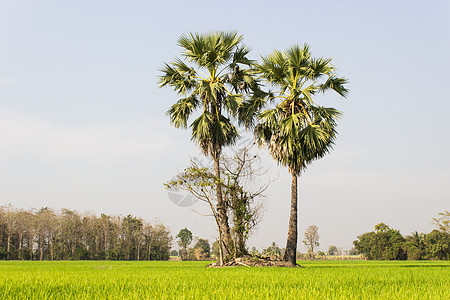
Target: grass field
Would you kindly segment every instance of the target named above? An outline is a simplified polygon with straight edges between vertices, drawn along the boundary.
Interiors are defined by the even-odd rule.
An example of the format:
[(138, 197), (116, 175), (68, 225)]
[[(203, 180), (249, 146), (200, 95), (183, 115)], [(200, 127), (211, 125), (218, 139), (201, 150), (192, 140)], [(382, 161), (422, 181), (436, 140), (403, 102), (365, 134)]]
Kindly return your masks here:
[(0, 261), (0, 299), (450, 299), (450, 262), (435, 262), (429, 261), (415, 262), (327, 261), (302, 262), (303, 268), (205, 268), (206, 262), (131, 262), (97, 261), (67, 261), (45, 262)]

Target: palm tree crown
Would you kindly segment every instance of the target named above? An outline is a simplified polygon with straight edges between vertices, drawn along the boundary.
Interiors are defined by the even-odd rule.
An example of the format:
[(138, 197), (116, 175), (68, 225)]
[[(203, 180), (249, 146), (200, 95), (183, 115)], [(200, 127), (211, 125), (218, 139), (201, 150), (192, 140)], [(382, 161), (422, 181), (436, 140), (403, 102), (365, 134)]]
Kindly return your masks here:
[(271, 94), (271, 101), (279, 102), (274, 108), (263, 111), (259, 116), (260, 121), (255, 130), (256, 136), (260, 142), (268, 145), (271, 155), (281, 164), (288, 167), (292, 173), (298, 175), (310, 162), (327, 154), (330, 150), (336, 136), (336, 120), (342, 114), (334, 108), (327, 108), (319, 106), (312, 100), (312, 96), (320, 92), (332, 90), (345, 97), (348, 91), (343, 85), (348, 81), (343, 78), (338, 78), (335, 74), (335, 68), (331, 63), (331, 59), (319, 58), (312, 58), (309, 48), (306, 44), (302, 46), (294, 46), (283, 52), (275, 51), (271, 54), (262, 58), (262, 63), (256, 67), (258, 73), (274, 87), (278, 89), (276, 94)]
[(174, 62), (164, 65), (162, 70), (163, 74), (160, 78), (160, 87), (170, 85), (181, 97), (167, 112), (173, 125), (178, 128), (187, 128), (189, 118), (198, 108), (202, 107), (202, 113), (190, 125), (192, 132), (192, 140), (197, 143), (206, 155), (210, 154), (214, 157), (218, 157), (223, 146), (234, 144), (240, 135), (230, 119), (235, 116), (243, 100), (243, 92), (247, 92), (256, 86), (256, 82), (248, 67), (254, 63), (246, 57), (250, 50), (242, 42), (243, 37), (235, 32), (214, 32), (206, 34), (190, 34), (181, 37), (177, 44), (183, 48), (183, 60), (176, 58)]

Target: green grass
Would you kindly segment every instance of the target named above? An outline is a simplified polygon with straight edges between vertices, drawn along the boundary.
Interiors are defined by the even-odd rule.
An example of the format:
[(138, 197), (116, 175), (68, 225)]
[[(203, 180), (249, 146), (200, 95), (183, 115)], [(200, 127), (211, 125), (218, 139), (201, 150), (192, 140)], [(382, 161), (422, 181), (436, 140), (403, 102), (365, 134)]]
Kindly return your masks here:
[(450, 262), (434, 262), (430, 261), (414, 262), (329, 261), (302, 262), (303, 268), (205, 268), (206, 262), (129, 262), (95, 261), (22, 262), (17, 261), (0, 261), (0, 299), (450, 299)]

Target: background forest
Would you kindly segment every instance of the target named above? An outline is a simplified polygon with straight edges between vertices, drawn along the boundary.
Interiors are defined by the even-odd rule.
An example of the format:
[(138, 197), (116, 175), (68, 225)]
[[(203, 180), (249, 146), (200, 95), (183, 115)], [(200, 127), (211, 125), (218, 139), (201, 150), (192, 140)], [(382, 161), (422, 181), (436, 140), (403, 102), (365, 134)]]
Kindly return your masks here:
[(88, 260), (92, 259), (99, 260), (168, 260), (172, 237), (167, 227), (160, 223), (152, 224), (131, 215), (124, 216), (113, 216), (103, 214), (99, 217), (90, 213), (80, 213), (75, 211), (64, 209), (59, 212), (49, 208), (43, 208), (36, 210), (15, 209), (11, 206), (0, 206), (0, 259), (19, 260)]
[[(8, 205), (0, 207), (0, 260), (168, 260), (171, 256), (175, 259), (188, 260), (214, 260), (218, 258), (218, 242), (211, 243), (206, 239), (195, 237), (188, 228), (181, 229), (174, 239), (168, 228), (161, 223), (152, 224), (138, 217), (127, 215), (126, 217), (101, 214), (100, 216), (90, 213), (80, 213), (76, 211), (64, 209), (60, 211), (47, 208), (24, 210)], [(404, 237), (400, 232), (383, 223), (375, 225), (374, 231), (361, 234), (354, 242), (354, 248), (346, 252), (333, 245), (328, 246), (328, 251), (320, 251), (318, 229), (312, 233), (306, 230), (303, 243), (316, 245), (305, 254), (297, 253), (297, 260), (334, 259), (402, 260), (450, 260), (450, 212), (445, 211), (432, 221), (437, 228), (428, 233), (414, 232)], [(248, 252), (253, 255), (278, 259), (284, 254), (285, 249), (280, 247), (274, 242), (260, 252), (254, 247)], [(175, 241), (179, 248), (174, 247)]]

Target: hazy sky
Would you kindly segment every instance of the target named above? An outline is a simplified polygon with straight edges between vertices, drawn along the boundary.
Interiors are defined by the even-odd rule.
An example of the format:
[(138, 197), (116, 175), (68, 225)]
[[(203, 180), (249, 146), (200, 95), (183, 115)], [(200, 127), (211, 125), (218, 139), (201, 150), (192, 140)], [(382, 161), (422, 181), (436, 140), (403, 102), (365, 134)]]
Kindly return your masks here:
[[(251, 56), (255, 59), (276, 49), (284, 49), (293, 44), (308, 42), (314, 56), (332, 57), (340, 75), (349, 78), (350, 95), (347, 100), (331, 95), (319, 98), (321, 104), (336, 107), (344, 112), (335, 149), (329, 156), (313, 164), (300, 178), (299, 243), (301, 251), (304, 228), (313, 224), (319, 226), (321, 248), (325, 250), (330, 244), (349, 249), (357, 235), (372, 230), (375, 223), (384, 222), (406, 234), (416, 230), (426, 232), (432, 229), (431, 220), (440, 212), (450, 209), (450, 156), (449, 125), (450, 103), (448, 76), (450, 68), (450, 2), (446, 1), (154, 1), (46, 1), (0, 0), (0, 205), (10, 203), (19, 208), (37, 208), (45, 206), (123, 215), (132, 214), (151, 221), (159, 220), (169, 226), (174, 236), (181, 228), (188, 227), (195, 235), (214, 240), (216, 233), (212, 219), (197, 215), (191, 209), (202, 210), (201, 203), (186, 209), (172, 204), (162, 184), (188, 165), (189, 156), (200, 156), (199, 151), (190, 141), (190, 132), (172, 128), (164, 113), (178, 99), (171, 89), (159, 89), (157, 83), (158, 69), (181, 53), (175, 41), (189, 31), (235, 30), (244, 35), (244, 42), (253, 49)], [(264, 200), (264, 219), (250, 241), (250, 246), (266, 247), (273, 241), (284, 248), (288, 225), (290, 178), (286, 170), (278, 167), (263, 150), (259, 150), (273, 177), (280, 176), (271, 185)]]

